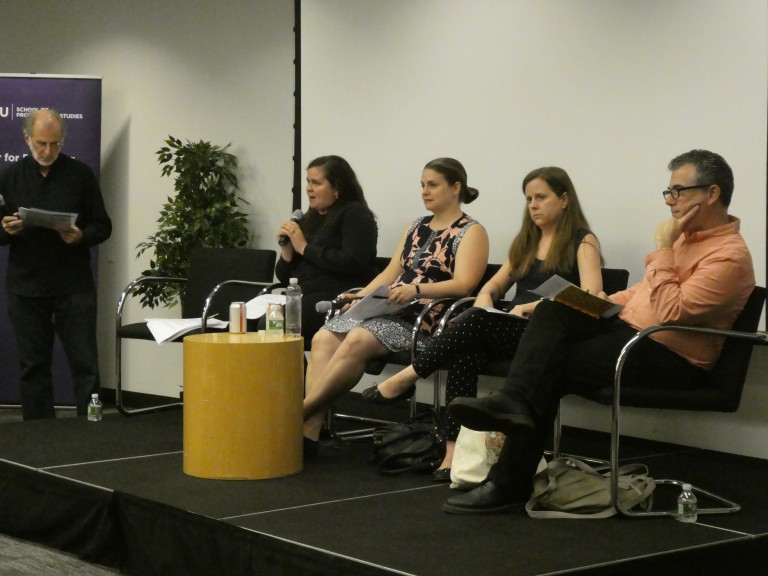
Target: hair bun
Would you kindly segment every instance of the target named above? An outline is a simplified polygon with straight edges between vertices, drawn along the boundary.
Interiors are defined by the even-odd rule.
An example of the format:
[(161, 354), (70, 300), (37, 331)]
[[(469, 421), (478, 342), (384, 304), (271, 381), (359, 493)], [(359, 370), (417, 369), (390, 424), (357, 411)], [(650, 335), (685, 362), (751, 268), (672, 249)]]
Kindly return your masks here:
[(475, 188), (467, 186), (464, 192), (462, 200), (464, 203), (468, 204), (475, 200), (479, 195), (479, 191)]

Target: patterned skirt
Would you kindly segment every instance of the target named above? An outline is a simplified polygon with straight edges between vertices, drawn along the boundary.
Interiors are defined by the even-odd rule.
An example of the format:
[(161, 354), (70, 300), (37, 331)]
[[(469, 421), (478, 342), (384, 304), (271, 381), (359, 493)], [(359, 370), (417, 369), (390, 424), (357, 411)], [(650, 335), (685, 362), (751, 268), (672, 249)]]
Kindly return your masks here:
[[(372, 334), (391, 352), (398, 352), (410, 349), (412, 340), (413, 319), (395, 315), (378, 316), (364, 320), (356, 320), (340, 315), (332, 318), (322, 327), (334, 333), (346, 334), (356, 327), (364, 328)], [(427, 336), (420, 330), (417, 337), (417, 349), (422, 349), (427, 341)]]

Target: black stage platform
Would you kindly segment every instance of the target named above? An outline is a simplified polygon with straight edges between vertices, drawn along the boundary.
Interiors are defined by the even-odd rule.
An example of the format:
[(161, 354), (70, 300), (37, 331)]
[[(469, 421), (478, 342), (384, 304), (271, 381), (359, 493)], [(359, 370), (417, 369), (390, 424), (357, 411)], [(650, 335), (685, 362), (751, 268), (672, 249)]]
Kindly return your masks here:
[[(323, 444), (320, 458), (307, 462), (303, 473), (280, 479), (257, 481), (217, 481), (187, 477), (182, 470), (182, 412), (172, 411), (128, 418), (112, 413), (100, 423), (71, 419), (0, 424), (0, 532), (74, 553), (87, 560), (119, 568), (124, 573), (144, 576), (181, 574), (240, 575), (293, 575), (310, 574), (357, 575), (409, 574), (427, 576), (582, 574), (767, 574), (764, 549), (768, 541), (768, 461), (670, 445), (629, 439), (622, 443), (622, 455), (648, 463), (653, 476), (681, 478), (740, 502), (744, 509), (735, 515), (700, 516), (698, 524), (684, 524), (671, 519), (535, 520), (527, 518), (522, 508), (509, 514), (485, 516), (452, 516), (441, 511), (441, 503), (452, 494), (447, 485), (435, 485), (427, 475), (381, 477), (367, 461), (369, 446), (359, 443)], [(606, 457), (609, 439), (604, 434), (565, 429), (564, 447), (568, 452)], [(676, 495), (657, 492), (657, 502)]]

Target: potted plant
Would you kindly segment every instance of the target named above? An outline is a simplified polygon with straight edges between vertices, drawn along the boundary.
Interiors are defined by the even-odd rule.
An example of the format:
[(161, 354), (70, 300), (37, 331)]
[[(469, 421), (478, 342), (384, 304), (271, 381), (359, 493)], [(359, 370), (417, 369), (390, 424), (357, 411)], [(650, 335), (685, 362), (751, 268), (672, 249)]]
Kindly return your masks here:
[[(231, 144), (222, 147), (203, 141), (185, 143), (169, 135), (165, 145), (156, 152), (163, 176), (175, 176), (175, 197), (169, 197), (160, 213), (157, 232), (137, 245), (137, 258), (149, 250), (155, 251), (143, 276), (187, 277), (190, 252), (197, 247), (246, 247), (250, 238), (246, 215), (239, 208), (239, 202), (245, 202), (238, 194), (237, 169), (237, 158), (227, 151)], [(172, 307), (178, 303), (184, 291), (184, 284), (144, 283), (136, 287), (135, 293), (140, 296), (142, 305), (152, 309), (157, 305)]]

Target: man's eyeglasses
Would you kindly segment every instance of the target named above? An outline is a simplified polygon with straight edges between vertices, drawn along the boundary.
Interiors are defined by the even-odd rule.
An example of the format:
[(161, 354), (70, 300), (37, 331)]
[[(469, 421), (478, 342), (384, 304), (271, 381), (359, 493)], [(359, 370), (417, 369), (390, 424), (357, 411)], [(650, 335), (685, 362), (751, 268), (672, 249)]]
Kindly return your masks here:
[(663, 197), (666, 202), (667, 196), (671, 196), (671, 198), (675, 200), (679, 198), (681, 192), (686, 190), (702, 188), (708, 188), (712, 184), (699, 184), (701, 185), (683, 186), (677, 186), (665, 189), (662, 192)]

